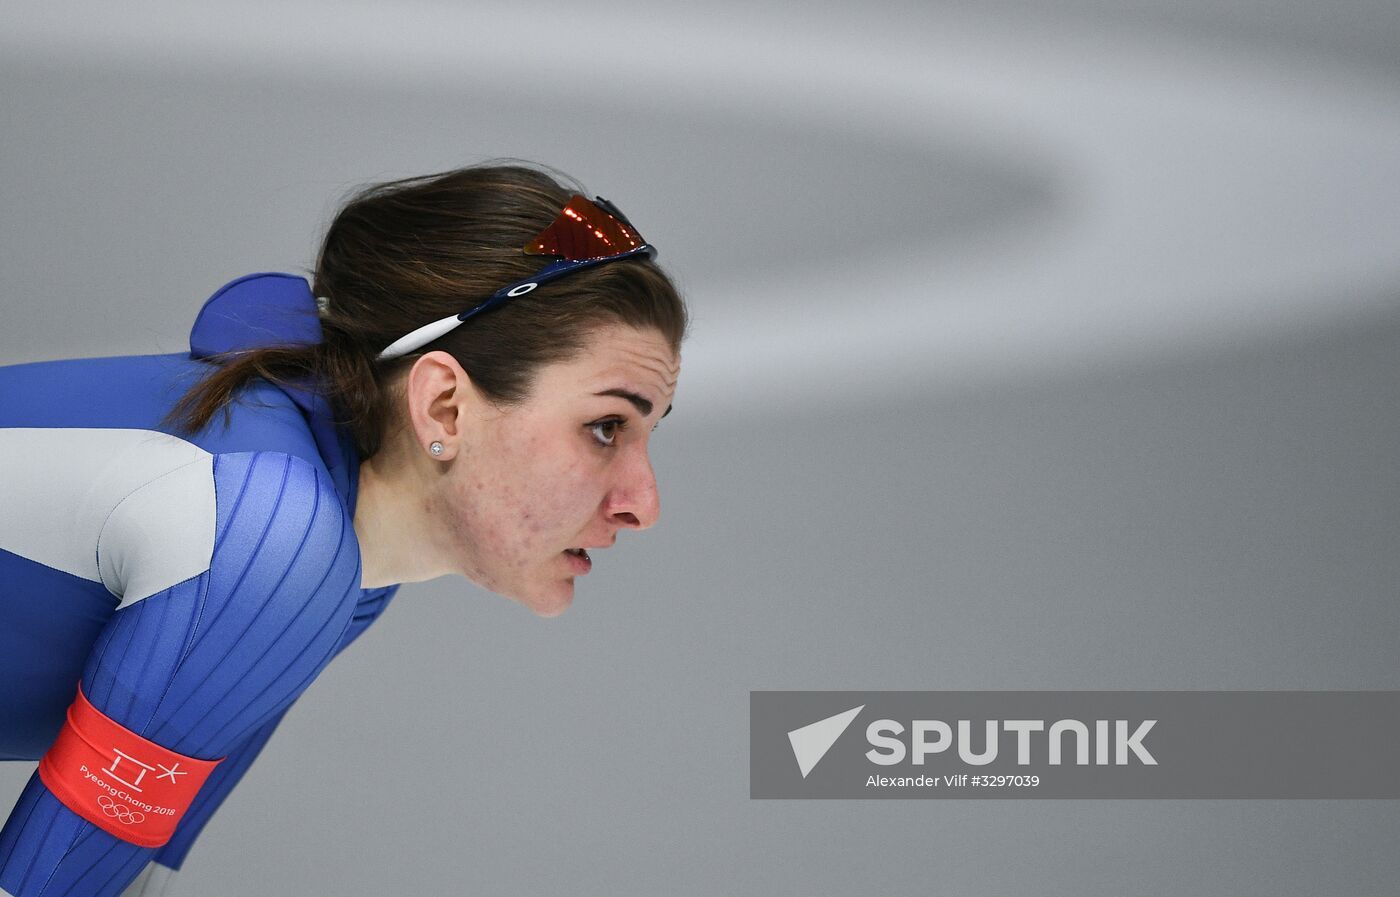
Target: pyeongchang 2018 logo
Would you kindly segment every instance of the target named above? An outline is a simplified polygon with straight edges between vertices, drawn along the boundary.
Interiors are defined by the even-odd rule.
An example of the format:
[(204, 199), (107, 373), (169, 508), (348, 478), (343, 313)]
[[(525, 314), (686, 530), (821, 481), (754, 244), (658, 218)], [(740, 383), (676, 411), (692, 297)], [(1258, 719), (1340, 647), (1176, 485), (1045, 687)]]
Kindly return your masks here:
[[(1002, 735), (1014, 745), (1016, 766), (1040, 765), (1121, 766), (1134, 762), (1153, 767), (1158, 762), (1143, 742), (1158, 720), (1141, 720), (1130, 730), (1129, 720), (1026, 719), (982, 720), (979, 728), (970, 720), (913, 719), (906, 723), (882, 717), (865, 725), (865, 739), (871, 748), (864, 753), (867, 760), (880, 766), (894, 766), (907, 762), (921, 767), (932, 757), (957, 760), (975, 768), (994, 763), (1002, 753)], [(867, 706), (861, 705), (786, 732), (802, 778), (806, 778)]]

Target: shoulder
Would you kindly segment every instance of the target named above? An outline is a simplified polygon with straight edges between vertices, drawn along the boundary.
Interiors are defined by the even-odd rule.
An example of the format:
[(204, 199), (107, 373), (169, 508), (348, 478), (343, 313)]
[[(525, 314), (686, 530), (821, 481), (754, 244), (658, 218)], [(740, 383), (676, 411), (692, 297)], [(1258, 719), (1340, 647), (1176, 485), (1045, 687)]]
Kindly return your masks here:
[(125, 607), (204, 573), (246, 587), (261, 587), (280, 576), (302, 588), (310, 578), (318, 588), (359, 591), (359, 554), (350, 516), (325, 467), (300, 455), (281, 451), (212, 452), (188, 440), (149, 429), (39, 427), (0, 430), (0, 549), (103, 587)]
[(274, 451), (216, 454), (212, 470), (215, 499), (215, 540), (209, 566), (212, 588), (239, 588), (269, 593), (277, 591), (297, 596), (319, 596), (336, 603), (359, 597), (360, 557), (352, 520), (325, 468), (295, 455)]
[(192, 577), (208, 573), (211, 589), (249, 591), (294, 590), (341, 593), (358, 585), (359, 556), (351, 521), (326, 471), (297, 455), (274, 451), (211, 454), (197, 450), (198, 456), (140, 484), (120, 501), (105, 522), (97, 545), (103, 581), (127, 606)]
[(278, 451), (255, 451), (214, 455), (212, 472), (217, 511), (216, 525), (223, 550), (232, 556), (254, 549), (265, 550), (274, 546), (337, 544), (354, 530), (348, 513), (325, 468), (296, 455)]

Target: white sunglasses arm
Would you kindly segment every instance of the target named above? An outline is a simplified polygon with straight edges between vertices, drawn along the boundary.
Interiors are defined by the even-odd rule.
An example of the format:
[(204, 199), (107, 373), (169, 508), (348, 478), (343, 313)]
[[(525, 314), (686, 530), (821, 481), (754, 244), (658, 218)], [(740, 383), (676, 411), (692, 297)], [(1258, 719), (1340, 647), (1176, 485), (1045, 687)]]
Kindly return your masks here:
[(417, 328), (400, 338), (387, 347), (377, 356), (377, 360), (386, 360), (404, 355), (440, 337), (463, 323), (458, 315), (453, 315)]

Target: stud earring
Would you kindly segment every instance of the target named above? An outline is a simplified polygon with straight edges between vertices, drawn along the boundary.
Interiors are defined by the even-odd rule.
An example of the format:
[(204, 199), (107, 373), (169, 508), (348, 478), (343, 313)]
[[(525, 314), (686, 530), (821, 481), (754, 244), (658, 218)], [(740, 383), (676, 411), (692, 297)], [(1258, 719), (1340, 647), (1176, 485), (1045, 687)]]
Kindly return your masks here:
[(439, 456), (443, 453), (444, 447), (442, 443), (438, 441), (435, 441), (430, 444), (429, 450), (432, 455)]

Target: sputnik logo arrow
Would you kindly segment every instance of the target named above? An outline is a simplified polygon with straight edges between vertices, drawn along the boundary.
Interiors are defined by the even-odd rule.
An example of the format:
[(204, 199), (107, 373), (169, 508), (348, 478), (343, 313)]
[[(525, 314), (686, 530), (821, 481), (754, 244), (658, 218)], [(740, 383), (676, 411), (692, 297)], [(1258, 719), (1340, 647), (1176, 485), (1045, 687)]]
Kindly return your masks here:
[(849, 710), (788, 732), (788, 736), (802, 775), (804, 779), (823, 757), (864, 707), (861, 705)]

